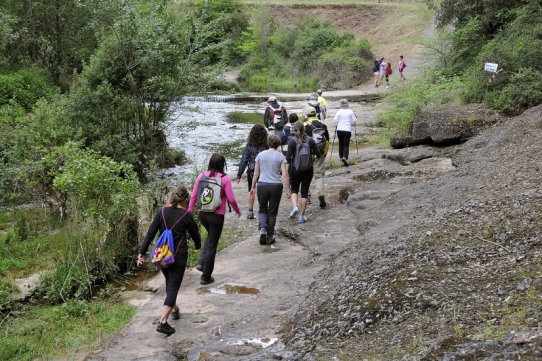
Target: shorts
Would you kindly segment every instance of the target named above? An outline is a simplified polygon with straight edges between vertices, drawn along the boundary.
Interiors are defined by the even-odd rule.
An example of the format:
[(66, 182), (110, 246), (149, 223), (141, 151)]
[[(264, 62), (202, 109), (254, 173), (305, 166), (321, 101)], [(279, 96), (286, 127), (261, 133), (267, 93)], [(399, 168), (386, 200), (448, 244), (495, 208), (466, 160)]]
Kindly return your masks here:
[(385, 70), (381, 71), (380, 70), (379, 75), (383, 77), (385, 76)]
[(301, 189), (301, 198), (308, 198), (310, 184), (312, 180), (313, 176), (313, 170), (312, 167), (309, 171), (297, 172), (294, 171), (290, 172), (290, 184), (292, 194), (297, 194)]

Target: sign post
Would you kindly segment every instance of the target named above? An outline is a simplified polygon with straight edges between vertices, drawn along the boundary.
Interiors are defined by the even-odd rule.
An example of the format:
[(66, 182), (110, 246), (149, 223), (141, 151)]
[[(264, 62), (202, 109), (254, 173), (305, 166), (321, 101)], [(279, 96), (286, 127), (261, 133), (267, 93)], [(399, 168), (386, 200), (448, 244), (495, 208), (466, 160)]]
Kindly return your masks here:
[(496, 73), (498, 72), (498, 64), (494, 63), (485, 63), (484, 70), (489, 72)]

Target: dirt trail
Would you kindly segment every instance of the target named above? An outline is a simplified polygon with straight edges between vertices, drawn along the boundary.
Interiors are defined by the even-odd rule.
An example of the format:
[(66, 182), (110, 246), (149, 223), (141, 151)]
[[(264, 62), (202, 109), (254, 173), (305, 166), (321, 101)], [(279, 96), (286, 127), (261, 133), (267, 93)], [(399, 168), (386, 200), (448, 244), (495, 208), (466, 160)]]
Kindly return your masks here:
[[(358, 240), (360, 236), (356, 226), (360, 217), (341, 201), (358, 186), (361, 179), (389, 173), (406, 171), (397, 163), (379, 159), (386, 148), (378, 146), (362, 149), (358, 158), (352, 145), (351, 157), (370, 162), (349, 167), (329, 170), (326, 179), (328, 208), (321, 210), (314, 200), (307, 213), (308, 222), (302, 226), (287, 217), (290, 207), (289, 200), (282, 198), (277, 225), (277, 243), (271, 247), (259, 245), (256, 220), (246, 220), (246, 180), (233, 186), (244, 215), (239, 219), (232, 213), (226, 215), (226, 228), (234, 228), (250, 235), (217, 254), (214, 276), (216, 281), (209, 287), (199, 285), (200, 272), (188, 269), (178, 297), (181, 313), (180, 321), (169, 321), (178, 331), (169, 337), (157, 333), (155, 329), (164, 297), (163, 277), (159, 275), (149, 282), (148, 288), (158, 292), (136, 292), (132, 302), (138, 306), (138, 310), (130, 324), (118, 335), (104, 342), (101, 347), (83, 359), (87, 361), (118, 360), (269, 360), (265, 350), (273, 350), (274, 355), (288, 359), (288, 352), (283, 350), (279, 329), (296, 310), (318, 272), (345, 249), (350, 242)], [(330, 116), (334, 115), (341, 97), (376, 92), (370, 81), (353, 89), (324, 93), (329, 100)], [(359, 136), (371, 131), (374, 115), (379, 111), (364, 104), (352, 104), (361, 121), (355, 129)], [(415, 75), (423, 62), (420, 48), (413, 48), (409, 54), (405, 54), (408, 65), (407, 77)], [(414, 169), (423, 168), (419, 173), (442, 171), (442, 163), (435, 162), (429, 164), (413, 165)], [(245, 287), (257, 294), (223, 294), (227, 285)], [(300, 94), (279, 94), (290, 109), (302, 108), (302, 102), (287, 103), (290, 96), (299, 98)], [(391, 91), (398, 76), (393, 74)], [(387, 184), (386, 193), (395, 191)], [(369, 198), (376, 202), (378, 197)], [(379, 87), (378, 91), (388, 91)]]

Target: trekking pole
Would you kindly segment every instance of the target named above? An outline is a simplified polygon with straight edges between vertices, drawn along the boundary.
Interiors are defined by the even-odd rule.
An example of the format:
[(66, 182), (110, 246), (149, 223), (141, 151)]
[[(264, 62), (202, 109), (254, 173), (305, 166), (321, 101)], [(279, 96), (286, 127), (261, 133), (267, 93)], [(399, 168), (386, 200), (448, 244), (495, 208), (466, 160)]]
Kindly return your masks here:
[(332, 156), (334, 145), (335, 140), (336, 138), (337, 132), (336, 128), (335, 131), (331, 147), (330, 157), (330, 161), (331, 163)]
[(356, 148), (357, 155), (359, 156), (358, 141), (357, 137), (356, 126), (354, 125), (355, 140)]

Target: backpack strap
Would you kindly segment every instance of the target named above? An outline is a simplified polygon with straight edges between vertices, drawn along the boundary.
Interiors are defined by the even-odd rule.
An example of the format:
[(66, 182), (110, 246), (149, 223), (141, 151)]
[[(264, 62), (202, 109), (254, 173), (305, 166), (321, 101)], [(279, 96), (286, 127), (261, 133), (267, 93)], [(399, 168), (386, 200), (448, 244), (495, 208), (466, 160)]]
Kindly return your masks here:
[(171, 228), (168, 228), (165, 219), (164, 212), (164, 208), (166, 208), (167, 207), (162, 207), (162, 218), (166, 229), (170, 229), (171, 230), (185, 217), (188, 212), (188, 210), (177, 220)]

